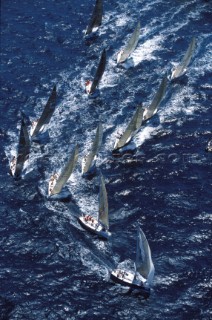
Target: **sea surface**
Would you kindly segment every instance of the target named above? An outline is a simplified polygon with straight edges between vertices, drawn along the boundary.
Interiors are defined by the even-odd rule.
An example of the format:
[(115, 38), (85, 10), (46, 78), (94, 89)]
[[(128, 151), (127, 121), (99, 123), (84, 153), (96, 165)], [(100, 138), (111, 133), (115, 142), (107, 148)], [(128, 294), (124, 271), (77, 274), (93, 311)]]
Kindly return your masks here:
[[(212, 136), (211, 98), (212, 94), (211, 69), (211, 2), (202, 0), (104, 1), (104, 17), (98, 34), (90, 39), (84, 39), (84, 32), (90, 18), (94, 4), (94, 0), (1, 0), (1, 92), (0, 147), (0, 316), (0, 320), (41, 320), (48, 319), (81, 320), (150, 320), (208, 320), (212, 318), (211, 247), (212, 178), (211, 173), (211, 153), (204, 151)], [(131, 118), (138, 104), (142, 103), (146, 107), (150, 104), (164, 75), (170, 76), (172, 68), (180, 62), (193, 36), (196, 38), (196, 47), (190, 64), (185, 75), (175, 81), (169, 81), (166, 94), (155, 116), (145, 123), (133, 140), (136, 146), (136, 153), (121, 158), (113, 158), (111, 153), (117, 134), (123, 131)], [(89, 180), (81, 177), (81, 159), (89, 151), (100, 117), (104, 128), (103, 143), (96, 163), (104, 176), (108, 194), (110, 227), (112, 234), (111, 241), (102, 241), (85, 231), (79, 224), (77, 219), (81, 213), (98, 214), (98, 203), (99, 179), (98, 174)], [(9, 174), (9, 161), (16, 152), (22, 111), (31, 120), (38, 119), (55, 83), (58, 91), (57, 107), (47, 131), (49, 137), (40, 143), (32, 143), (30, 157), (25, 166), (22, 179), (16, 181)], [(146, 300), (137, 292), (131, 292), (110, 280), (110, 271), (119, 264), (132, 265), (135, 258), (137, 224), (141, 227), (149, 242), (155, 267), (155, 277), (150, 297)], [(50, 175), (61, 169), (68, 159), (76, 143), (80, 146), (79, 162), (66, 186), (71, 193), (71, 198), (66, 201), (49, 201), (45, 196)], [(141, 33), (138, 45), (132, 56), (134, 67), (127, 69), (116, 66), (117, 53), (123, 47), (139, 20), (141, 24)], [(100, 85), (100, 96), (95, 100), (89, 100), (84, 91), (84, 82), (93, 77), (103, 48), (107, 50), (107, 66)]]

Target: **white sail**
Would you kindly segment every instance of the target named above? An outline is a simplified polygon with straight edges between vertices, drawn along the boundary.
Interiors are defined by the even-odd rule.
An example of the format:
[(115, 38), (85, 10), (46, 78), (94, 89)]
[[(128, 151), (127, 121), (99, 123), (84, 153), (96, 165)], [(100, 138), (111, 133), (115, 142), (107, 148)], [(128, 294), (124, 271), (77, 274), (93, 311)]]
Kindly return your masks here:
[(144, 110), (143, 109), (141, 104), (140, 106), (138, 106), (134, 115), (126, 129), (122, 135), (116, 142), (114, 148), (114, 150), (118, 149), (126, 145), (130, 141), (140, 128), (142, 123), (143, 115)]
[(154, 277), (154, 272), (155, 270), (153, 262), (151, 256), (151, 251), (147, 240), (145, 235), (142, 230), (138, 227), (137, 232), (137, 237), (136, 256), (136, 263), (135, 261), (136, 270), (140, 275), (146, 279), (147, 279), (148, 284), (151, 285)]
[(162, 100), (165, 94), (167, 85), (167, 80), (168, 82), (167, 76), (164, 76), (160, 85), (157, 92), (156, 93), (149, 107), (144, 110), (143, 119), (143, 120), (147, 120), (153, 116), (156, 113), (160, 103)]
[(108, 210), (108, 202), (107, 193), (105, 185), (104, 179), (101, 173), (100, 174), (100, 182), (99, 199), (99, 208), (98, 221), (104, 225), (107, 230), (109, 229), (109, 225)]
[(56, 182), (53, 188), (50, 193), (50, 195), (52, 195), (60, 193), (63, 187), (69, 178), (76, 164), (78, 157), (79, 149), (77, 144), (68, 162), (64, 168), (56, 181)]
[(83, 173), (87, 173), (90, 169), (92, 167), (93, 161), (95, 157), (98, 153), (102, 143), (103, 130), (102, 123), (100, 122), (97, 128), (95, 138), (92, 145), (90, 153), (85, 157), (85, 161), (83, 165), (82, 171)]
[(119, 53), (117, 59), (117, 63), (121, 63), (128, 59), (128, 58), (135, 49), (137, 45), (139, 39), (140, 31), (140, 23), (139, 21), (133, 33), (124, 49)]
[(24, 163), (27, 159), (29, 155), (30, 149), (30, 140), (26, 124), (25, 123), (23, 118), (22, 117), (19, 139), (17, 154), (17, 157), (14, 157), (11, 162), (10, 165), (11, 172), (14, 177), (19, 177), (23, 169)]
[(43, 126), (48, 124), (55, 110), (56, 104), (56, 99), (57, 95), (56, 91), (56, 87), (55, 85), (48, 100), (41, 115), (41, 116), (37, 122), (33, 131), (32, 132), (32, 137), (33, 137), (39, 133)]
[(91, 33), (92, 32), (94, 28), (96, 28), (100, 26), (102, 22), (103, 8), (103, 1), (101, 0), (96, 0), (95, 6), (93, 12), (88, 26), (85, 34), (87, 35)]
[(176, 67), (172, 73), (171, 78), (172, 79), (174, 79), (180, 77), (186, 70), (186, 68), (189, 64), (192, 57), (193, 52), (194, 52), (196, 41), (197, 40), (193, 37), (191, 42), (183, 58), (181, 63)]

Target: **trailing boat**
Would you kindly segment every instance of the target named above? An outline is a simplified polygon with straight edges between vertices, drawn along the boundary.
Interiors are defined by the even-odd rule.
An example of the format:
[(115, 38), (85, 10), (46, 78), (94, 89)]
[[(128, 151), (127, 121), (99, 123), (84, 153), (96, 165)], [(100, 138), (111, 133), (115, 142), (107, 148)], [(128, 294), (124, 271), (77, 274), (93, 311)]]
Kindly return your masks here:
[(181, 62), (172, 72), (171, 76), (171, 80), (175, 79), (181, 76), (185, 73), (187, 69), (186, 69), (189, 64), (192, 57), (193, 52), (194, 52), (196, 41), (196, 40), (193, 36), (191, 43), (190, 43), (188, 48)]
[(56, 85), (55, 85), (47, 102), (42, 113), (40, 118), (36, 121), (33, 121), (32, 124), (30, 132), (31, 137), (33, 138), (40, 133), (49, 122), (55, 110), (56, 104), (56, 99), (57, 95), (56, 90)]
[(139, 39), (140, 33), (140, 22), (138, 22), (136, 27), (127, 44), (124, 49), (119, 52), (117, 58), (117, 64), (125, 62), (129, 57), (135, 49), (137, 45)]
[(17, 156), (14, 156), (12, 160), (10, 162), (10, 172), (12, 176), (16, 178), (20, 177), (24, 166), (25, 161), (28, 159), (30, 151), (30, 140), (28, 132), (27, 127), (23, 118), (22, 117), (21, 124), (19, 139), (17, 154)]
[(100, 26), (102, 22), (103, 8), (103, 1), (101, 0), (96, 0), (95, 6), (89, 23), (86, 30), (85, 35), (89, 35), (93, 32), (95, 32), (97, 31), (99, 26)]
[(88, 155), (85, 156), (82, 161), (82, 175), (85, 176), (94, 173), (95, 169), (96, 157), (98, 153), (102, 143), (103, 130), (101, 121), (99, 124), (97, 128), (96, 133), (94, 140), (92, 144), (91, 150)]
[(167, 85), (167, 80), (168, 82), (167, 76), (164, 76), (160, 85), (154, 97), (152, 102), (149, 107), (144, 109), (143, 118), (143, 120), (147, 120), (151, 118), (156, 113), (161, 102), (165, 94)]
[(49, 196), (52, 196), (60, 193), (63, 187), (68, 180), (72, 173), (77, 161), (78, 157), (79, 149), (77, 144), (69, 160), (63, 169), (60, 174), (55, 173), (57, 174), (52, 175), (49, 182), (48, 193)]
[(90, 98), (96, 98), (99, 94), (99, 90), (97, 90), (97, 88), (105, 70), (106, 62), (106, 50), (104, 49), (101, 55), (101, 57), (95, 74), (94, 79), (93, 81), (88, 80), (85, 84), (85, 88), (86, 92)]
[(115, 142), (114, 148), (112, 152), (114, 156), (117, 152), (121, 152), (123, 150), (119, 150), (129, 144), (132, 138), (133, 138), (140, 128), (142, 124), (144, 108), (143, 110), (142, 105), (139, 105), (136, 110), (135, 114), (134, 115), (124, 132)]
[(95, 234), (104, 239), (108, 239), (111, 235), (111, 233), (109, 230), (108, 206), (108, 202), (107, 193), (105, 185), (104, 179), (101, 173), (100, 172), (100, 176), (99, 197), (99, 206), (98, 215), (97, 219), (89, 215), (83, 215), (79, 217), (79, 221), (82, 226), (87, 230)]
[(147, 297), (150, 295), (150, 288), (152, 284), (154, 276), (154, 271), (155, 271), (151, 256), (151, 251), (147, 240), (145, 235), (142, 230), (138, 226), (137, 231), (136, 257), (135, 266), (135, 271), (122, 269), (117, 268), (111, 272), (111, 279), (115, 282), (120, 284), (124, 286), (127, 286), (133, 289), (140, 289), (143, 294)]

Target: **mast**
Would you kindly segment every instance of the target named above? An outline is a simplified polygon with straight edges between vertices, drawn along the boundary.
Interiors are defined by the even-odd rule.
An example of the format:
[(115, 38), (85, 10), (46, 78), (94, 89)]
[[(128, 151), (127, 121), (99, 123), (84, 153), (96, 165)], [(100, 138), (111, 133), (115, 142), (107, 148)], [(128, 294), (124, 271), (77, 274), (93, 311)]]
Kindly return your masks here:
[(85, 34), (87, 35), (91, 33), (93, 30), (93, 28), (98, 27), (100, 26), (102, 22), (103, 8), (103, 1), (101, 0), (96, 0), (95, 6), (93, 12), (88, 26)]
[(172, 79), (176, 78), (182, 75), (186, 70), (186, 68), (190, 62), (191, 58), (195, 48), (196, 40), (194, 36), (191, 41), (188, 48), (182, 60), (182, 61), (176, 68), (172, 73), (171, 78)]
[(140, 31), (140, 22), (138, 22), (136, 27), (126, 46), (121, 52), (118, 56), (117, 61), (117, 63), (121, 63), (125, 61), (135, 49), (137, 45), (139, 39)]
[(77, 144), (68, 162), (62, 171), (57, 180), (55, 186), (54, 185), (52, 192), (51, 190), (51, 195), (57, 194), (60, 193), (63, 187), (69, 178), (76, 164), (78, 157), (79, 149)]
[(91, 86), (90, 93), (90, 94), (94, 93), (94, 92), (100, 81), (105, 70), (106, 62), (106, 50), (104, 49), (101, 55), (101, 57), (96, 71), (94, 79)]
[(99, 221), (104, 225), (107, 230), (109, 229), (108, 209), (108, 202), (107, 193), (105, 185), (104, 179), (101, 173), (100, 174), (100, 181), (99, 198), (99, 208), (98, 221)]
[(101, 146), (102, 142), (103, 130), (102, 124), (100, 121), (99, 124), (97, 128), (95, 138), (92, 145), (90, 153), (86, 156), (86, 160), (85, 165), (83, 168), (83, 173), (84, 173), (88, 172), (92, 165), (92, 163), (94, 159), (95, 155), (97, 155)]
[(114, 149), (114, 150), (118, 149), (122, 147), (129, 142), (132, 138), (137, 132), (140, 128), (142, 123), (143, 115), (144, 110), (143, 109), (141, 104), (140, 106), (138, 106), (134, 115), (126, 129), (120, 138), (116, 143)]
[(55, 110), (56, 104), (56, 99), (57, 95), (56, 90), (56, 85), (55, 85), (47, 102), (42, 113), (32, 134), (32, 137), (38, 134), (43, 125), (44, 125), (48, 124)]
[(30, 140), (26, 124), (25, 123), (23, 118), (22, 117), (21, 123), (21, 127), (20, 131), (18, 148), (16, 165), (15, 169), (14, 176), (18, 177), (21, 173), (23, 169), (24, 163), (27, 159), (30, 151)]
[(143, 120), (146, 120), (150, 118), (156, 113), (160, 103), (162, 100), (165, 94), (166, 89), (167, 85), (167, 80), (168, 82), (167, 76), (164, 76), (158, 89), (150, 105), (147, 109), (145, 109), (144, 113)]

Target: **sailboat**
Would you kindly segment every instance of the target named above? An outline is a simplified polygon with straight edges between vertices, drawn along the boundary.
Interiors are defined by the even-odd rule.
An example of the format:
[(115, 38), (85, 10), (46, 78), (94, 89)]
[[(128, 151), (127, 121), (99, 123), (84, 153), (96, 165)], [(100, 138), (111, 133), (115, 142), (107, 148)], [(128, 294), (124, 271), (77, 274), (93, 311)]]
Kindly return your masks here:
[(160, 103), (162, 100), (165, 94), (167, 85), (167, 80), (168, 82), (167, 76), (164, 76), (158, 89), (152, 101), (152, 102), (149, 107), (144, 109), (143, 118), (143, 120), (147, 120), (149, 119), (156, 113)]
[(94, 98), (98, 96), (99, 94), (98, 89), (97, 91), (97, 86), (98, 86), (103, 74), (105, 70), (106, 62), (106, 50), (104, 49), (101, 55), (101, 57), (95, 74), (94, 79), (93, 81), (88, 80), (87, 82), (86, 80), (85, 86), (86, 92), (90, 98)]
[(140, 33), (140, 22), (138, 22), (136, 27), (127, 44), (124, 49), (119, 52), (117, 58), (117, 64), (120, 63), (122, 63), (127, 60), (132, 53), (135, 49), (137, 45), (139, 39)]
[(103, 130), (101, 121), (99, 124), (97, 128), (95, 137), (92, 145), (91, 150), (88, 155), (85, 156), (82, 161), (82, 172), (83, 176), (85, 176), (94, 172), (95, 168), (96, 156), (98, 153), (102, 143)]
[(139, 226), (137, 229), (136, 259), (135, 262), (135, 270), (126, 270), (117, 268), (111, 272), (111, 279), (116, 282), (124, 286), (127, 286), (136, 289), (140, 289), (148, 297), (150, 293), (150, 288), (152, 284), (154, 276), (154, 272), (155, 270), (151, 256), (151, 251), (148, 242), (144, 233)]
[(103, 8), (103, 0), (96, 0), (95, 6), (89, 23), (86, 30), (85, 35), (88, 35), (92, 33), (93, 32), (97, 31), (99, 26), (100, 26), (102, 22)]
[(124, 132), (115, 142), (113, 153), (114, 153), (121, 148), (122, 148), (128, 144), (138, 131), (140, 128), (142, 124), (143, 114), (144, 110), (142, 107), (142, 105), (139, 105), (136, 110), (135, 114), (134, 115)]
[(34, 137), (44, 129), (44, 126), (48, 124), (55, 110), (56, 104), (56, 95), (57, 97), (56, 89), (56, 85), (55, 85), (47, 102), (42, 113), (40, 118), (36, 121), (33, 121), (32, 124), (30, 132), (30, 134), (32, 138)]
[(76, 164), (78, 157), (79, 149), (77, 144), (73, 151), (69, 160), (63, 169), (60, 174), (57, 173), (51, 176), (49, 183), (48, 191), (48, 195), (51, 196), (55, 195), (60, 193), (64, 185), (65, 185), (72, 173)]
[(194, 52), (196, 41), (196, 40), (193, 36), (191, 43), (190, 43), (188, 48), (181, 62), (172, 72), (171, 76), (171, 80), (175, 79), (179, 77), (185, 73), (186, 71), (186, 69), (189, 64), (192, 57), (193, 52)]
[(23, 118), (22, 117), (21, 124), (19, 139), (18, 148), (16, 157), (14, 156), (10, 163), (10, 171), (11, 175), (17, 178), (20, 177), (21, 174), (24, 166), (25, 161), (27, 160), (30, 152), (30, 140), (26, 124), (25, 123)]
[(83, 215), (79, 217), (79, 221), (84, 228), (91, 232), (96, 234), (100, 237), (106, 239), (107, 239), (111, 236), (111, 232), (109, 230), (108, 206), (107, 192), (106, 189), (104, 179), (101, 173), (100, 172), (100, 176), (99, 197), (99, 206), (98, 215), (97, 219), (93, 217), (90, 215)]

